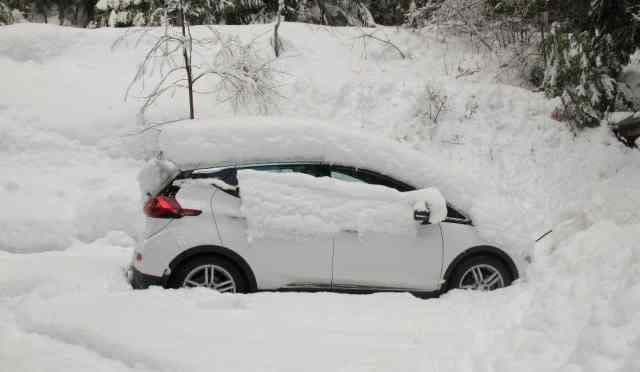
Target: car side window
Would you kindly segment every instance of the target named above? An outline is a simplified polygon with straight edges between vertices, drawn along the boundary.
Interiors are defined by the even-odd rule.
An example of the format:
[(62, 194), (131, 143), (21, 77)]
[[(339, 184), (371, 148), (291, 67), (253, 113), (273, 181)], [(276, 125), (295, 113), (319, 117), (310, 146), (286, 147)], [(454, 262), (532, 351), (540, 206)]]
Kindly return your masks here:
[(264, 165), (246, 166), (235, 168), (227, 168), (214, 174), (208, 176), (220, 179), (229, 185), (237, 187), (234, 189), (223, 189), (223, 191), (237, 197), (239, 196), (239, 192), (237, 174), (237, 170), (244, 170), (248, 169), (252, 170), (279, 173), (303, 173), (317, 177), (326, 176), (327, 172), (326, 167), (319, 164), (307, 163), (295, 163), (291, 164), (272, 164)]
[(351, 182), (357, 182), (364, 183), (364, 181), (353, 176), (346, 174), (346, 173), (334, 170), (331, 170), (330, 175), (331, 178), (333, 178), (344, 181)]
[(335, 165), (330, 167), (330, 174), (332, 178), (350, 182), (362, 182), (370, 184), (380, 185), (392, 188), (402, 192), (415, 190), (415, 188), (411, 186), (387, 176), (382, 175), (374, 172), (362, 169), (358, 169), (353, 167), (339, 166)]
[[(416, 190), (411, 186), (387, 176), (382, 175), (374, 172), (362, 169), (358, 169), (353, 167), (339, 166), (335, 165), (330, 167), (330, 176), (333, 178), (350, 182), (361, 182), (371, 184), (380, 185), (393, 188), (401, 192)], [(460, 221), (469, 222), (470, 220), (465, 216), (447, 203), (447, 217), (449, 221)]]
[(245, 169), (249, 169), (258, 171), (262, 171), (278, 173), (302, 173), (314, 176), (319, 177), (326, 175), (324, 170), (322, 166), (318, 164), (296, 164), (284, 164), (262, 165), (243, 167), (237, 168), (240, 170)]

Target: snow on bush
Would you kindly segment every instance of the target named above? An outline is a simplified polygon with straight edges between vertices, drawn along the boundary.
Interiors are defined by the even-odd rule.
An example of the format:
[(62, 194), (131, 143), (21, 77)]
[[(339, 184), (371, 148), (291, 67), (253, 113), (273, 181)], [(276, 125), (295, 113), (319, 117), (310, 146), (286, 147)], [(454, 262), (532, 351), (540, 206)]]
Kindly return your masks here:
[(14, 17), (11, 8), (5, 4), (3, 3), (5, 2), (0, 1), (0, 26), (6, 25), (14, 23)]
[(313, 236), (319, 234), (335, 234), (345, 230), (357, 231), (360, 235), (369, 232), (382, 232), (390, 234), (415, 234), (419, 223), (413, 219), (414, 205), (419, 204), (423, 210), (426, 204), (430, 213), (430, 223), (438, 223), (446, 218), (447, 208), (443, 197), (437, 189), (424, 189), (402, 193), (396, 190), (382, 186), (348, 182), (326, 177), (318, 178), (306, 174), (290, 173), (272, 173), (248, 170), (242, 170), (237, 173), (242, 203), (241, 212), (248, 220), (248, 233), (249, 239), (261, 238), (267, 236), (290, 238)]

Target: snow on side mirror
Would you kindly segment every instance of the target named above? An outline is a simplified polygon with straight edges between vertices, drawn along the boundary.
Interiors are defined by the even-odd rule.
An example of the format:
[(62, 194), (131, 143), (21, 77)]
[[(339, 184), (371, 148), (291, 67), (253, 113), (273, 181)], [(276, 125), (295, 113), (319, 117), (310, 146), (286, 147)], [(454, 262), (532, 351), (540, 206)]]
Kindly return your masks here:
[(413, 207), (414, 211), (414, 220), (423, 224), (427, 224), (429, 223), (430, 213), (429, 209), (427, 207), (426, 202), (416, 202)]
[(446, 201), (438, 189), (434, 188), (427, 188), (410, 192), (412, 198), (415, 202), (413, 206), (414, 212), (414, 220), (415, 220), (424, 224), (434, 224), (439, 223), (445, 220), (447, 215), (447, 210)]

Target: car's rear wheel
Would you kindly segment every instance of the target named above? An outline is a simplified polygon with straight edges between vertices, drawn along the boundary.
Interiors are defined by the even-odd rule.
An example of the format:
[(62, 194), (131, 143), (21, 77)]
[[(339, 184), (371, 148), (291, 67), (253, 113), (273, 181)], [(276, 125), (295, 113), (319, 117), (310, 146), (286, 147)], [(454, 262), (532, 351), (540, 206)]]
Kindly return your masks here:
[(511, 284), (513, 280), (512, 275), (504, 263), (500, 260), (492, 256), (482, 255), (469, 258), (463, 261), (457, 266), (450, 279), (448, 289), (455, 289), (453, 288), (463, 289), (485, 291), (489, 291), (505, 287)]
[(223, 293), (242, 293), (247, 292), (247, 283), (244, 277), (238, 268), (230, 261), (222, 257), (214, 256), (201, 256), (188, 261), (179, 267), (173, 276), (170, 283), (170, 287), (175, 288), (190, 288), (201, 287), (213, 289)]

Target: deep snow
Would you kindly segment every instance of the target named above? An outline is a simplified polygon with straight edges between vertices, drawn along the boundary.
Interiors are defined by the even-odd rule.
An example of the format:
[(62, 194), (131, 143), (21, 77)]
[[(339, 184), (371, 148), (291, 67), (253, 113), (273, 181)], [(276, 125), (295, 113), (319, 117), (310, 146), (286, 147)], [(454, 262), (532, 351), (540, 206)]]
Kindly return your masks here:
[[(6, 210), (0, 217), (0, 371), (88, 370), (120, 371), (231, 370), (372, 370), (630, 372), (640, 370), (640, 153), (622, 147), (603, 127), (575, 135), (548, 117), (555, 104), (537, 93), (505, 84), (514, 80), (501, 74), (495, 57), (477, 52), (464, 40), (432, 30), (412, 31), (381, 30), (411, 54), (410, 60), (400, 60), (394, 51), (369, 42), (365, 52), (356, 29), (330, 29), (299, 24), (284, 24), (281, 29), (287, 50), (275, 66), (288, 73), (280, 76), (282, 96), (273, 112), (283, 116), (316, 117), (401, 142), (420, 151), (442, 174), (474, 182), (457, 186), (456, 193), (474, 200), (467, 212), (481, 219), (488, 215), (505, 223), (481, 232), (504, 243), (520, 244), (534, 257), (526, 279), (509, 288), (491, 293), (452, 292), (438, 299), (420, 300), (405, 294), (358, 296), (330, 294), (285, 294), (223, 295), (202, 291), (131, 291), (122, 273), (137, 238), (141, 205), (136, 176), (149, 154), (157, 149), (153, 130), (137, 136), (136, 115), (139, 101), (122, 102), (122, 95), (144, 50), (121, 46), (112, 51), (110, 45), (123, 31), (110, 29), (82, 30), (35, 24), (20, 24), (0, 28), (0, 203)], [(436, 124), (425, 124), (424, 99), (426, 83), (439, 88), (449, 97), (449, 108)], [(180, 93), (162, 101), (151, 113), (151, 120), (170, 120), (184, 116), (185, 101)], [(232, 109), (208, 94), (197, 98), (198, 115), (203, 118), (232, 114)], [(267, 26), (219, 27), (248, 40), (271, 29)], [(534, 250), (531, 240), (553, 226), (554, 238)], [(268, 36), (257, 39), (265, 54), (269, 51)], [(456, 79), (468, 67), (480, 72)]]

